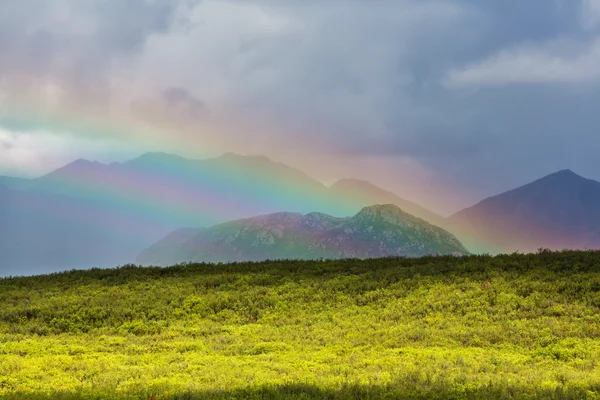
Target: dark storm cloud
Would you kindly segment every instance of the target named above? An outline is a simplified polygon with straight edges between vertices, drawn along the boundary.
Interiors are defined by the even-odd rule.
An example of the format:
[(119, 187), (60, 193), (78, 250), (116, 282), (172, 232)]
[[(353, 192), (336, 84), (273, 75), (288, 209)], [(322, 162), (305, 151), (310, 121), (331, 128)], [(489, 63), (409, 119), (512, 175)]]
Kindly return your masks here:
[[(598, 25), (598, 2), (556, 1), (506, 2), (486, 1), (480, 2), (460, 1), (470, 12), (463, 25), (445, 31), (446, 39), (439, 42), (412, 42), (411, 53), (402, 55), (398, 71), (409, 72), (409, 81), (396, 87), (378, 114), (384, 128), (375, 141), (366, 134), (358, 134), (354, 151), (411, 156), (477, 197), (503, 190), (562, 168), (571, 168), (584, 175), (600, 179), (600, 164), (594, 154), (600, 143), (600, 137), (595, 133), (600, 120), (596, 111), (600, 105), (600, 51)], [(467, 42), (457, 43), (465, 35), (469, 38)], [(457, 81), (448, 85), (449, 76)]]
[[(525, 127), (542, 117), (541, 112), (522, 113), (516, 121), (511, 107), (527, 110), (528, 82), (521, 89), (497, 87), (494, 91), (486, 90), (486, 85), (456, 88), (446, 84), (450, 72), (482, 61), (500, 52), (527, 44), (533, 48), (554, 47), (564, 55), (586, 53), (594, 32), (585, 26), (585, 2), (536, 0), (529, 2), (464, 1), (450, 2), (387, 2), (377, 7), (354, 1), (342, 11), (329, 3), (319, 7), (312, 4), (293, 7), (294, 13), (304, 19), (310, 19), (301, 32), (259, 41), (244, 48), (251, 61), (243, 71), (246, 85), (253, 81), (262, 70), (272, 72), (277, 78), (265, 81), (259, 88), (249, 87), (239, 95), (258, 111), (302, 127), (301, 132), (312, 131), (328, 136), (345, 151), (360, 153), (393, 154), (415, 157), (438, 169), (442, 163), (449, 163), (453, 170), (460, 170), (466, 178), (474, 162), (497, 148), (497, 142), (512, 143), (504, 149), (510, 151), (515, 143), (542, 142), (541, 136)], [(576, 95), (560, 90), (544, 100), (559, 105), (564, 95), (577, 103)], [(550, 70), (550, 86), (556, 74)], [(541, 75), (534, 66), (529, 73)], [(546, 137), (558, 135), (546, 131)], [(560, 115), (570, 118), (568, 113)]]

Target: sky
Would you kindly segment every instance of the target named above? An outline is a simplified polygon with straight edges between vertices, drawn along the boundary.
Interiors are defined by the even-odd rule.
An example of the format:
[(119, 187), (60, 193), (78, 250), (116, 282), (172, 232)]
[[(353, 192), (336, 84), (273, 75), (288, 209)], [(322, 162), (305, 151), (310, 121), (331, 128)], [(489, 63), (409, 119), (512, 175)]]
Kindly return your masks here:
[(350, 176), (368, 180), (446, 216), (479, 200), (567, 167), (586, 177), (600, 180), (600, 17), (600, 0), (539, 0), (517, 1), (479, 0), (305, 0), (301, 1), (189, 0), (0, 0), (0, 175), (37, 176), (80, 157), (107, 162), (122, 161), (148, 151), (166, 151), (199, 158), (212, 157), (228, 152), (251, 155), (262, 154), (300, 169), (328, 184)]

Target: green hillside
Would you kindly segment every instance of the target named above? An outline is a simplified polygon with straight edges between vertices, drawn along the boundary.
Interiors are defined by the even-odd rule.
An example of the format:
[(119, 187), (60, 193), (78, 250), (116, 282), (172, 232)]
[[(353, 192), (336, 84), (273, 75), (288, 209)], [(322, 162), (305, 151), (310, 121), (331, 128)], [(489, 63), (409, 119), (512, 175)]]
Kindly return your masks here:
[(214, 265), (194, 264), (163, 268), (142, 268), (129, 266), (114, 270), (75, 271), (45, 276), (0, 279), (0, 399), (103, 398), (136, 399), (269, 399), (522, 398), (600, 399), (600, 252), (543, 252), (531, 255), (448, 257), (327, 261), (292, 261)]
[(317, 212), (306, 214), (282, 212), (227, 222), (205, 229), (181, 229), (173, 232), (144, 251), (137, 258), (135, 263), (148, 266), (167, 266), (185, 262), (233, 262), (240, 261), (337, 259), (358, 258), (362, 259), (394, 256), (417, 257), (428, 255), (464, 255), (470, 253), (452, 233), (405, 212), (394, 204), (366, 206), (353, 217), (340, 218)]

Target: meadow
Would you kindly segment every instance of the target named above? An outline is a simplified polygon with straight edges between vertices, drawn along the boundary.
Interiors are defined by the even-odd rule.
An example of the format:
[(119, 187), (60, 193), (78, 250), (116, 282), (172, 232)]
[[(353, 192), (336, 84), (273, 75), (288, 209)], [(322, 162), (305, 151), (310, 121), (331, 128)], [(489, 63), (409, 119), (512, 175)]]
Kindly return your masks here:
[(39, 276), (0, 279), (0, 399), (311, 399), (474, 399), (479, 398), (600, 399), (600, 252), (542, 252), (526, 255), (402, 258), (326, 261), (283, 261), (225, 264), (189, 264), (163, 268), (122, 267), (117, 269), (75, 271)]

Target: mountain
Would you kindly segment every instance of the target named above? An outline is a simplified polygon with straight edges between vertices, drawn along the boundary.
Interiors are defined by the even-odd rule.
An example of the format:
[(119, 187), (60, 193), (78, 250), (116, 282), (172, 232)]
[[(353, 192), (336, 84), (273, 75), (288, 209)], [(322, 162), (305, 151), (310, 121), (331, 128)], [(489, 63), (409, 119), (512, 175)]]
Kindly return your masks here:
[(421, 256), (431, 254), (467, 254), (465, 247), (450, 233), (425, 221), (403, 211), (395, 205), (377, 205), (364, 208), (353, 217), (339, 218), (316, 212), (303, 215), (299, 213), (277, 213), (229, 222), (201, 230), (189, 229), (175, 231), (140, 254), (136, 262), (147, 265), (168, 265), (188, 261), (211, 262), (226, 262), (247, 260), (284, 259), (359, 258), (390, 256)]
[(471, 250), (494, 253), (519, 251), (526, 252), (534, 251), (540, 248), (561, 249), (600, 249), (600, 182), (584, 178), (569, 170), (562, 170), (518, 188), (484, 200), (474, 206), (461, 211), (449, 218), (449, 222)]

